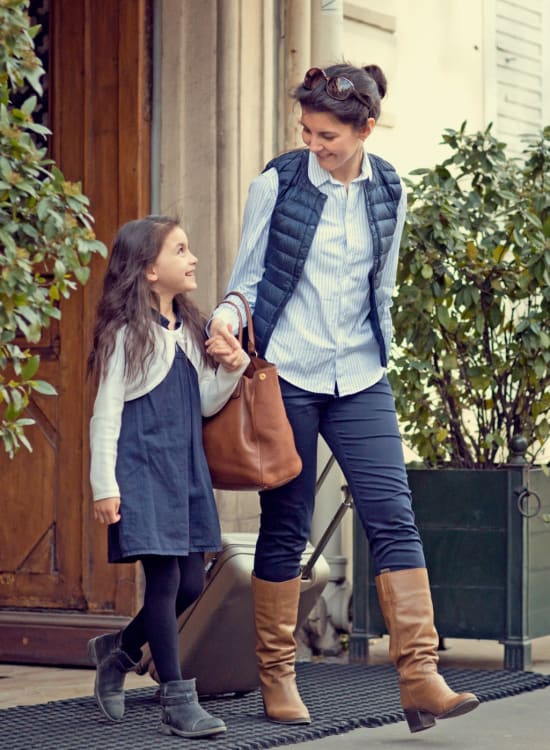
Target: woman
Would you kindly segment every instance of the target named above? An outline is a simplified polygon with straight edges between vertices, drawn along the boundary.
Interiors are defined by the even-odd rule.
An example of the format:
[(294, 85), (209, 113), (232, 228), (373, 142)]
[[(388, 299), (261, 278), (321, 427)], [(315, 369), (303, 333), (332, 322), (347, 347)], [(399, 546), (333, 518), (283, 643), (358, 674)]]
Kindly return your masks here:
[[(432, 602), (421, 542), (415, 525), (393, 397), (386, 375), (392, 328), (390, 310), (406, 207), (405, 191), (393, 166), (366, 151), (365, 144), (380, 116), (380, 101), (386, 90), (386, 79), (378, 66), (359, 68), (338, 63), (325, 70), (311, 68), (292, 96), (301, 106), (302, 137), (307, 148), (277, 156), (252, 183), (244, 215), (241, 245), (228, 289), (243, 292), (252, 307), (259, 353), (278, 365), (285, 404), (303, 464), (302, 474), (282, 488), (260, 493), (261, 519), (252, 585), (260, 672), (266, 716), (275, 721), (306, 724), (311, 720), (296, 688), (294, 632), (300, 588), (300, 558), (309, 537), (315, 496), (317, 441), (320, 433), (337, 460), (353, 493), (355, 506), (366, 532), (375, 563), (378, 595), (390, 636), (390, 654), (400, 674), (401, 701), (412, 732), (433, 726), (436, 719), (464, 714), (479, 705), (474, 694), (454, 694), (437, 672), (437, 636), (433, 622)], [(211, 333), (225, 335), (236, 328), (235, 312), (221, 304), (211, 322)]]

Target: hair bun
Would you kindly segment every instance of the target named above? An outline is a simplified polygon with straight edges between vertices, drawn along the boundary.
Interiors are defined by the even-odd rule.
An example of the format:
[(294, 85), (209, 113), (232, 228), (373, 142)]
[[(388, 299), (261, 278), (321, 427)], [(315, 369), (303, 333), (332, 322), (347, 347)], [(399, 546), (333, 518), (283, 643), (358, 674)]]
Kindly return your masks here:
[(377, 86), (379, 92), (380, 98), (384, 97), (387, 91), (387, 80), (381, 68), (377, 65), (367, 65), (363, 67), (366, 72), (375, 82)]

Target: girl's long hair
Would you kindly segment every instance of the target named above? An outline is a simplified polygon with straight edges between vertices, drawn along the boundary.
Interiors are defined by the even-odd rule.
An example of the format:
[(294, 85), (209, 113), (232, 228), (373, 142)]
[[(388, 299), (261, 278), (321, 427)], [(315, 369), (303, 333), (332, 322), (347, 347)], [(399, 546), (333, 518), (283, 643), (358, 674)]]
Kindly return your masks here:
[[(144, 380), (154, 351), (153, 321), (160, 321), (160, 302), (146, 278), (146, 271), (155, 262), (166, 238), (180, 223), (175, 219), (165, 216), (148, 216), (143, 219), (128, 222), (120, 228), (114, 240), (103, 284), (103, 290), (97, 307), (93, 338), (93, 347), (88, 359), (88, 372), (98, 380), (105, 375), (108, 361), (113, 352), (117, 333), (123, 326), (127, 326), (124, 344), (125, 356), (125, 379), (130, 380)], [(183, 294), (175, 296), (175, 303), (205, 362), (210, 362), (204, 350), (205, 330), (205, 319), (193, 303)]]

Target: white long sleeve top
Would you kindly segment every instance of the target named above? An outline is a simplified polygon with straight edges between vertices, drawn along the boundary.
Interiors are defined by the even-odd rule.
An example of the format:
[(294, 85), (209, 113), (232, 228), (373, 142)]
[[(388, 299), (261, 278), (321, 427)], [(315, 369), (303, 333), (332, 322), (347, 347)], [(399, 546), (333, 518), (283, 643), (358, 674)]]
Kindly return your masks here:
[(90, 425), (90, 438), (91, 460), (90, 478), (94, 501), (111, 497), (119, 497), (120, 493), (115, 474), (118, 440), (124, 403), (149, 393), (164, 380), (173, 364), (177, 345), (181, 348), (197, 371), (200, 391), (201, 412), (204, 417), (211, 416), (221, 409), (232, 393), (236, 384), (248, 365), (249, 357), (245, 354), (245, 363), (237, 370), (229, 373), (221, 367), (214, 369), (204, 363), (197, 345), (183, 324), (173, 331), (158, 324), (154, 324), (155, 351), (144, 379), (129, 381), (124, 374), (125, 364), (124, 341), (126, 326), (118, 331), (113, 352), (107, 365), (106, 371), (99, 384)]

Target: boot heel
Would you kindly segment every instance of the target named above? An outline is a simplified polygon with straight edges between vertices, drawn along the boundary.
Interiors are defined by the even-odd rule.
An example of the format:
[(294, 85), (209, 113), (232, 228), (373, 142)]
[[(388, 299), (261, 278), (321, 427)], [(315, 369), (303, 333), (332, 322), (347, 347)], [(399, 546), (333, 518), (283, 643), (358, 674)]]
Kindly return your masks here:
[(435, 719), (432, 713), (416, 709), (404, 709), (405, 717), (411, 733), (419, 732), (430, 728), (435, 725)]

